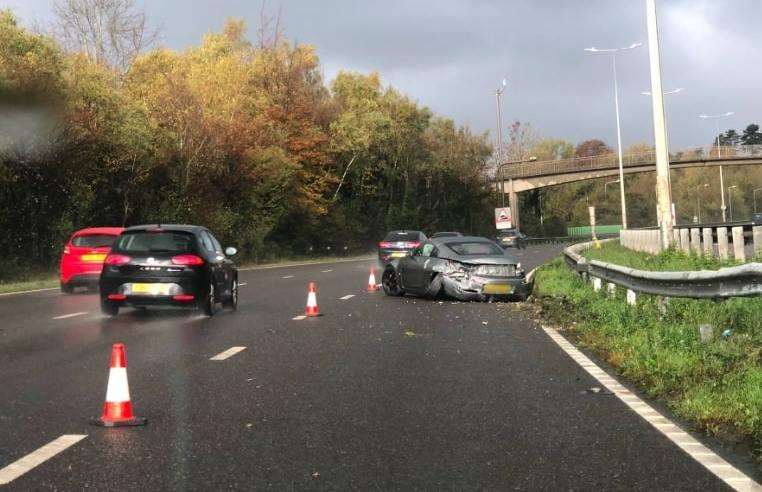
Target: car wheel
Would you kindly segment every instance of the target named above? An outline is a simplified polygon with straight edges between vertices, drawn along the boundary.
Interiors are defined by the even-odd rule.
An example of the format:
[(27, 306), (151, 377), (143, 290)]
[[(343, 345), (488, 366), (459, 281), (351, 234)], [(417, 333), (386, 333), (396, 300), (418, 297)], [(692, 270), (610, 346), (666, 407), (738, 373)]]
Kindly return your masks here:
[(100, 304), (101, 308), (101, 312), (105, 315), (112, 317), (117, 317), (119, 310), (119, 306), (107, 300), (102, 299)]
[(403, 288), (400, 285), (398, 276), (396, 272), (393, 268), (387, 268), (384, 272), (382, 278), (382, 286), (384, 291), (386, 295), (391, 296), (403, 296), (405, 292)]
[(439, 295), (442, 289), (443, 280), (441, 274), (436, 274), (432, 279), (425, 293), (425, 296), (435, 298)]
[(61, 281), (60, 284), (60, 291), (65, 294), (72, 294), (74, 290), (74, 288), (72, 285), (65, 283)]
[(237, 279), (233, 279), (231, 286), (231, 291), (230, 298), (225, 302), (225, 306), (230, 308), (231, 310), (235, 311), (237, 310), (238, 300), (239, 295), (238, 292), (238, 284)]
[(205, 315), (211, 317), (215, 314), (216, 306), (216, 301), (217, 303), (214, 285), (210, 284), (209, 288), (209, 292), (203, 306), (203, 310)]

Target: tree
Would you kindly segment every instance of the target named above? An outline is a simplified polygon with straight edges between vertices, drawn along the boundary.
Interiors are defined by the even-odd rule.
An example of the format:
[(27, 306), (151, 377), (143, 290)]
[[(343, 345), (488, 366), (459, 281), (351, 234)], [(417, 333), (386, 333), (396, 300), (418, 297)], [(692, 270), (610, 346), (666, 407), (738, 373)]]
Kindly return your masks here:
[(755, 124), (751, 124), (746, 127), (740, 139), (742, 145), (762, 145), (762, 132), (759, 131), (760, 129), (759, 125)]
[(613, 152), (602, 140), (596, 139), (584, 141), (578, 144), (575, 150), (575, 157), (592, 157), (610, 154)]
[(739, 145), (741, 140), (741, 136), (737, 132), (736, 130), (732, 129), (728, 129), (724, 134), (719, 135), (720, 146), (728, 146), (733, 147)]
[(158, 30), (153, 30), (148, 27), (146, 15), (143, 11), (137, 9), (134, 0), (58, 0), (54, 3), (53, 11), (57, 19), (54, 26), (54, 32), (64, 46), (71, 51), (80, 51), (86, 53), (97, 62), (122, 72), (126, 71), (134, 58), (154, 43), (158, 37)]

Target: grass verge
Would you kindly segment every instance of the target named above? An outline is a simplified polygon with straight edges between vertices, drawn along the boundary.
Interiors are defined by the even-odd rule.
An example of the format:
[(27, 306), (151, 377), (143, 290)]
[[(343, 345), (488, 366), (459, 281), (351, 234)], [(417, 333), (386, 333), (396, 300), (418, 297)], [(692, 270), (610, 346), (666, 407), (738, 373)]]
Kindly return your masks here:
[[(762, 465), (762, 298), (735, 298), (720, 302), (671, 298), (663, 315), (654, 296), (639, 295), (637, 306), (630, 306), (625, 302), (623, 289), (619, 289), (615, 298), (608, 297), (603, 290), (596, 293), (559, 258), (539, 269), (535, 278), (534, 295), (542, 307), (542, 315), (559, 325), (579, 343), (595, 352), (651, 397), (663, 399), (678, 416), (694, 423), (697, 428), (726, 439), (743, 447), (748, 444), (752, 453)], [(701, 343), (698, 330), (699, 324), (711, 324), (714, 328), (714, 338), (708, 343)], [(595, 254), (606, 254), (606, 250), (596, 250)], [(619, 250), (609, 256), (620, 255)]]
[(732, 260), (721, 260), (713, 257), (688, 254), (672, 249), (662, 252), (657, 255), (634, 251), (623, 247), (616, 242), (602, 243), (600, 248), (591, 248), (581, 253), (588, 259), (606, 262), (637, 269), (655, 271), (680, 271), (703, 270), (716, 270), (720, 268), (733, 266), (741, 264)]
[(38, 277), (27, 280), (0, 283), (0, 294), (48, 288), (53, 288), (59, 286), (59, 281), (57, 276), (52, 274), (50, 275), (42, 275)]

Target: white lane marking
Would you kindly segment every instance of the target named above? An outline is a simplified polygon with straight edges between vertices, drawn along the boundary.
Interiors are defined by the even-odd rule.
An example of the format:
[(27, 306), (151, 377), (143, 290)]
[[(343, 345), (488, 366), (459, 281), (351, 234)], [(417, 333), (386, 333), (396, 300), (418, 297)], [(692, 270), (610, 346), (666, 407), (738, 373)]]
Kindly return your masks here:
[(349, 294), (339, 298), (341, 300), (347, 300), (355, 296), (354, 294)]
[(77, 312), (69, 314), (54, 317), (51, 319), (56, 320), (60, 320), (74, 317), (84, 315), (89, 313), (87, 312)]
[(291, 319), (294, 320), (302, 320), (306, 318), (306, 316), (304, 315), (300, 315), (295, 317)]
[(58, 287), (53, 287), (51, 288), (45, 288), (37, 289), (22, 291), (10, 292), (4, 293), (0, 293), (0, 297), (5, 296), (33, 293), (48, 291), (54, 290), (58, 290), (60, 288)]
[(240, 286), (238, 287), (245, 286), (249, 283), (245, 282), (241, 282), (237, 285)]
[(53, 441), (1, 469), (0, 470), (0, 485), (5, 485), (36, 467), (42, 463), (70, 447), (86, 437), (88, 435), (62, 435)]
[(317, 265), (326, 264), (333, 264), (354, 262), (367, 261), (375, 259), (375, 256), (366, 256), (366, 257), (343, 259), (320, 260), (311, 262), (291, 263), (272, 265), (257, 266), (238, 268), (239, 271), (263, 270), (279, 268), (296, 267)]
[(287, 279), (294, 278), (294, 275), (288, 275), (286, 276), (281, 277), (284, 279)]
[(554, 329), (543, 326), (543, 329), (558, 346), (601, 384), (615, 395), (632, 410), (658, 430), (695, 460), (732, 488), (739, 491), (751, 491), (760, 489), (760, 485), (751, 478), (736, 468), (677, 426), (623, 386), (617, 382), (611, 383), (606, 379), (615, 379), (602, 370)]
[(225, 360), (242, 351), (247, 348), (244, 346), (234, 346), (210, 358), (210, 360), (216, 361), (220, 361)]
[(322, 270), (321, 273), (328, 273), (333, 271), (332, 269), (328, 269), (326, 270)]

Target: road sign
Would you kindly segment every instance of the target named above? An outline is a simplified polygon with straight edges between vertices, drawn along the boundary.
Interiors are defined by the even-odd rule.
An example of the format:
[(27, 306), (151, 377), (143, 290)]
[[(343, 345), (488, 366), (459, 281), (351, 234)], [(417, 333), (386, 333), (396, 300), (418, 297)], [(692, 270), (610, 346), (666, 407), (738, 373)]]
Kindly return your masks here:
[(511, 211), (510, 207), (505, 207), (503, 208), (495, 208), (495, 223), (497, 229), (508, 229), (513, 227), (512, 220)]

